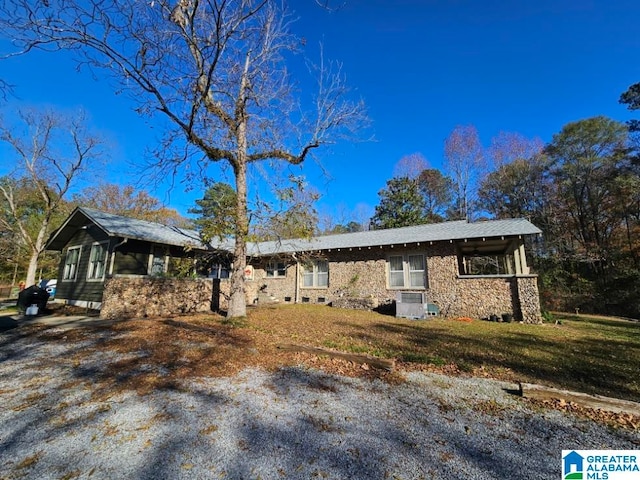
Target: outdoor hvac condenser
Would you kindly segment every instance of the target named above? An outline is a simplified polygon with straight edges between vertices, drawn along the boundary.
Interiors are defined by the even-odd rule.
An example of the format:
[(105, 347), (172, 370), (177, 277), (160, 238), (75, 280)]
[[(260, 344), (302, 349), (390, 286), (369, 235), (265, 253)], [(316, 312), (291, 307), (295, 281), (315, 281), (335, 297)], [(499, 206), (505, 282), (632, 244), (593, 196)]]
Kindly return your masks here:
[(423, 319), (427, 318), (427, 303), (426, 294), (422, 292), (397, 292), (396, 301), (396, 317), (415, 319)]

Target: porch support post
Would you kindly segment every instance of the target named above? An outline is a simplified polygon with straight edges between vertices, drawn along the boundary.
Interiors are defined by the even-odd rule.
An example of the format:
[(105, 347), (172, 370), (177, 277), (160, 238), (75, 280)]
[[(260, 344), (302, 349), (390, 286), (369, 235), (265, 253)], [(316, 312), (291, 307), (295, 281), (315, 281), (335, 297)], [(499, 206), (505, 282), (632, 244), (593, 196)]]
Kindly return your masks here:
[(513, 254), (514, 255), (515, 273), (516, 275), (524, 273), (522, 271), (522, 263), (520, 247), (519, 245), (518, 247), (514, 249)]
[(300, 271), (300, 263), (296, 257), (294, 256), (295, 262), (296, 260), (295, 267), (295, 290), (294, 303), (299, 303), (299, 290), (300, 288), (299, 283), (300, 283), (299, 279)]
[(526, 258), (524, 242), (521, 242), (518, 249), (520, 259), (521, 269), (521, 273), (527, 275), (530, 273), (529, 267), (528, 267)]

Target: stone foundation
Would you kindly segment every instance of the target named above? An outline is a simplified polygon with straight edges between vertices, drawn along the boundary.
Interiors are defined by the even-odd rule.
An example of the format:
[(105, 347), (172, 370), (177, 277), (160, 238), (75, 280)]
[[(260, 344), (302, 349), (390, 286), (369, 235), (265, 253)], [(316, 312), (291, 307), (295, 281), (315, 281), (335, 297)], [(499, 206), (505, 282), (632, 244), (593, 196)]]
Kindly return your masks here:
[(340, 297), (332, 301), (332, 306), (340, 308), (356, 309), (363, 310), (372, 310), (378, 307), (378, 302), (376, 298), (362, 298), (344, 297)]
[(178, 314), (207, 312), (211, 311), (212, 303), (213, 282), (209, 279), (187, 279), (114, 277), (105, 281), (105, 287), (100, 315), (103, 318), (138, 318), (174, 315)]
[(521, 318), (525, 323), (531, 323), (538, 324), (543, 322), (541, 313), (539, 289), (537, 283), (537, 277), (533, 276), (529, 277), (518, 277), (517, 279), (518, 299), (520, 304)]

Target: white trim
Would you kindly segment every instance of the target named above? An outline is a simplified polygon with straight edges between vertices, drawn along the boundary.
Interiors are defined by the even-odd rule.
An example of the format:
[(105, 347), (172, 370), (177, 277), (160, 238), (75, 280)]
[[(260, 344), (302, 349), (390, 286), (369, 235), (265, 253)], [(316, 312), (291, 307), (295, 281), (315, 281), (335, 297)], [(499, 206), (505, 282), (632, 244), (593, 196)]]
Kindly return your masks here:
[(72, 300), (60, 299), (64, 300), (65, 304), (89, 309), (94, 310), (100, 310), (102, 307), (102, 302), (96, 302), (81, 300)]
[[(77, 281), (78, 275), (78, 269), (82, 257), (83, 245), (81, 244), (68, 247), (65, 254), (64, 263), (61, 281), (64, 282), (73, 282)], [(65, 278), (67, 274), (67, 265), (72, 265), (67, 263), (67, 259), (71, 250), (78, 250), (78, 255), (75, 264), (75, 268), (73, 277)]]
[(151, 278), (151, 276), (146, 274), (143, 275), (139, 274), (115, 274), (114, 273), (113, 278)]
[[(286, 278), (287, 274), (287, 263), (283, 261), (279, 261), (269, 260), (267, 263), (265, 270), (265, 278), (275, 279), (279, 279)], [(284, 274), (279, 273), (280, 269), (278, 268), (280, 265), (284, 265)], [(272, 270), (272, 275), (269, 275), (269, 270)], [(272, 268), (269, 267), (272, 266)]]
[[(307, 262), (303, 262), (301, 265), (302, 268), (300, 272), (302, 283), (300, 287), (303, 289), (327, 289), (329, 286), (329, 260), (314, 259)], [(326, 285), (319, 285), (318, 281), (320, 273), (325, 273), (319, 271), (318, 266), (319, 262), (326, 263)], [(305, 285), (305, 274), (310, 274), (312, 281), (312, 285)], [(305, 268), (305, 264), (310, 264), (312, 268), (310, 271)]]
[(501, 279), (520, 278), (536, 278), (539, 276), (536, 274), (507, 274), (485, 275), (466, 275), (458, 274), (457, 277), (459, 279), (498, 279), (503, 278)]
[(147, 267), (147, 275), (150, 276), (152, 271), (154, 255), (153, 250), (154, 252), (154, 245), (155, 244), (151, 243), (149, 245), (149, 249)]
[[(91, 243), (91, 248), (89, 252), (89, 261), (87, 265), (86, 280), (88, 282), (103, 282), (108, 268), (109, 258), (109, 246), (110, 240), (105, 240)], [(98, 245), (103, 245), (104, 255), (102, 273), (101, 277), (97, 278), (91, 278), (90, 275), (92, 268), (92, 256), (94, 247)]]
[[(424, 252), (414, 251), (410, 251), (396, 254), (386, 254), (386, 281), (388, 290), (424, 290), (428, 289), (428, 279), (427, 256)], [(390, 259), (393, 257), (400, 257), (402, 260), (403, 286), (391, 286), (391, 264)], [(411, 270), (409, 257), (418, 256), (422, 257), (422, 262), (423, 270)], [(411, 285), (411, 273), (420, 272), (422, 272), (423, 285)], [(394, 270), (398, 274), (401, 270)]]
[[(169, 256), (167, 252), (168, 250), (167, 246), (158, 244), (151, 243), (150, 246), (150, 250), (148, 260), (147, 271), (147, 275), (154, 277), (161, 276), (166, 274), (168, 270), (168, 262)], [(156, 266), (155, 259), (157, 258), (162, 260), (162, 272), (154, 272), (154, 266)], [(157, 256), (156, 253), (160, 253)]]

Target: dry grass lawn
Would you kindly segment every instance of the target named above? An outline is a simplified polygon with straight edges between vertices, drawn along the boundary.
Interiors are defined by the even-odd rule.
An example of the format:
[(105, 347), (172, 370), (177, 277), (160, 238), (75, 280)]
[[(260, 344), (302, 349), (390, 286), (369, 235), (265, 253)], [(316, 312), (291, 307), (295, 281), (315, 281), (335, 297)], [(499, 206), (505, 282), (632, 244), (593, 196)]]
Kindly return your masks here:
[[(120, 389), (133, 389), (143, 394), (156, 388), (180, 388), (181, 379), (214, 376), (230, 376), (249, 366), (259, 366), (272, 370), (287, 365), (305, 365), (344, 375), (378, 377), (391, 381), (402, 381), (402, 372), (416, 370), (489, 377), (516, 382), (540, 383), (561, 388), (637, 401), (640, 397), (640, 380), (637, 373), (640, 365), (640, 324), (632, 321), (582, 316), (563, 316), (560, 324), (531, 325), (439, 319), (415, 321), (365, 311), (347, 310), (315, 305), (274, 305), (250, 309), (247, 319), (230, 323), (216, 314), (181, 317), (126, 320), (107, 326), (98, 326), (64, 331), (37, 326), (32, 333), (49, 341), (78, 342), (79, 347), (65, 361), (80, 372), (98, 351), (103, 357), (100, 368), (87, 368), (85, 374), (96, 383), (96, 395), (108, 396)], [(392, 373), (372, 368), (367, 364), (277, 348), (283, 344), (309, 346), (394, 360), (397, 368)]]
[[(421, 321), (406, 320), (370, 312), (309, 305), (275, 305), (251, 309), (247, 318), (231, 323), (216, 314), (183, 317), (128, 320), (106, 327), (112, 334), (95, 346), (123, 353), (145, 352), (140, 361), (164, 366), (178, 378), (197, 376), (229, 376), (251, 364), (272, 368), (295, 363), (313, 364), (352, 375), (371, 375), (365, 367), (302, 353), (283, 351), (277, 347), (284, 344), (312, 346), (395, 360), (400, 370), (424, 369), (491, 377), (506, 380), (544, 383), (548, 385), (634, 400), (640, 399), (640, 380), (637, 373), (640, 362), (640, 323), (622, 320), (579, 316), (560, 316), (561, 324), (531, 325), (437, 319)], [(68, 340), (74, 336), (87, 338), (93, 329), (78, 329), (64, 334), (51, 332), (52, 336), (63, 335)], [(79, 358), (89, 352), (78, 351)], [(119, 365), (125, 371), (128, 365)]]

